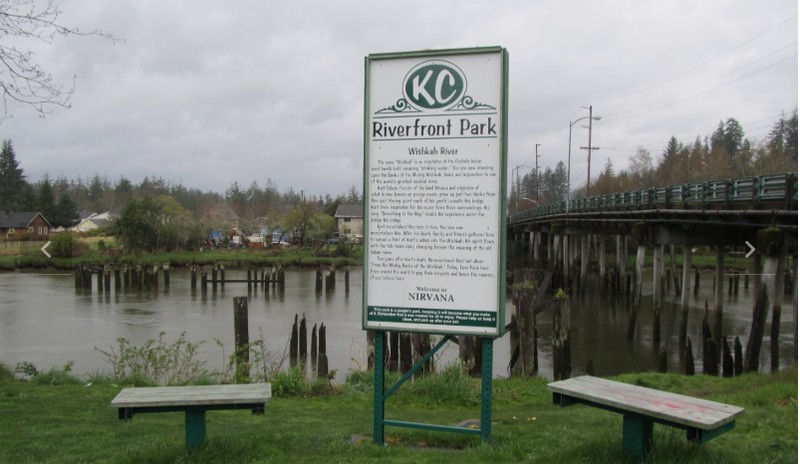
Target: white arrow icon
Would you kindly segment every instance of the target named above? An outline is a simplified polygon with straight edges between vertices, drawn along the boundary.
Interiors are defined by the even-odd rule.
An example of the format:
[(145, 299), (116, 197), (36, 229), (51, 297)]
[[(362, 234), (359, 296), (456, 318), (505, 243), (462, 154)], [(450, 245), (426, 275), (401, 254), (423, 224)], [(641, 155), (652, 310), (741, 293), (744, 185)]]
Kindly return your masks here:
[(48, 257), (46, 258), (51, 258), (50, 252), (49, 254), (46, 250), (46, 249), (51, 243), (49, 240), (40, 250)]
[(755, 248), (749, 241), (745, 241), (745, 243), (750, 249), (750, 250), (745, 256), (745, 258), (749, 258), (756, 249)]

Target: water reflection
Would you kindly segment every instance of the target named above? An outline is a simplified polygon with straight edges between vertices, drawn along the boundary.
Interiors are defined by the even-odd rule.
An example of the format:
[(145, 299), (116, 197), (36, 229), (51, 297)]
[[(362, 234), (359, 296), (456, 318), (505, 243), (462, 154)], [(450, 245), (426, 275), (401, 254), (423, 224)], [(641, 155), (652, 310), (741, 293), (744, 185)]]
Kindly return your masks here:
[[(335, 292), (315, 293), (315, 272), (311, 270), (287, 271), (284, 292), (256, 287), (249, 290), (244, 283), (230, 284), (206, 291), (190, 288), (188, 270), (172, 268), (169, 288), (161, 285), (148, 291), (104, 291), (75, 289), (72, 276), (39, 276), (16, 273), (0, 273), (0, 361), (13, 366), (20, 361), (31, 361), (41, 369), (62, 366), (71, 360), (75, 362), (74, 371), (80, 373), (108, 370), (104, 357), (93, 348), (109, 349), (121, 336), (138, 346), (164, 332), (166, 341), (172, 342), (185, 332), (187, 340), (194, 342), (205, 340), (199, 353), (212, 370), (224, 369), (221, 351), (213, 340), (223, 341), (229, 354), (233, 344), (233, 297), (247, 295), (249, 302), (249, 322), (251, 341), (262, 332), (270, 349), (276, 352), (285, 351), (295, 314), (306, 315), (308, 327), (326, 325), (330, 369), (338, 369), (337, 381), (342, 381), (349, 370), (366, 368), (365, 333), (361, 330), (362, 269), (350, 269), (350, 292), (345, 291), (344, 272), (338, 272)], [(591, 359), (596, 375), (609, 375), (625, 372), (655, 370), (661, 348), (667, 352), (669, 371), (680, 371), (679, 337), (681, 316), (678, 297), (666, 295), (661, 314), (661, 337), (657, 342), (653, 336), (653, 311), (649, 287), (645, 288), (632, 337), (627, 337), (631, 309), (626, 299), (609, 295), (603, 296), (596, 288), (581, 295), (573, 295), (571, 303), (572, 357), (573, 375), (581, 374)], [(725, 298), (723, 333), (732, 345), (735, 335), (746, 346), (752, 308), (752, 288)], [(711, 273), (703, 273), (700, 294), (692, 297), (687, 322), (688, 335), (693, 342), (698, 373), (702, 370), (700, 344), (704, 300), (714, 301), (711, 292)], [(539, 373), (552, 378), (551, 348), (552, 313), (548, 309), (538, 316)], [(793, 352), (791, 300), (786, 297), (781, 324), (781, 366), (791, 365)], [(494, 376), (506, 376), (510, 355), (509, 336), (496, 340), (494, 348)], [(459, 352), (455, 345), (449, 343), (436, 360), (440, 365), (454, 360)], [(767, 332), (761, 352), (761, 369), (769, 369), (769, 337)], [(245, 271), (226, 270), (226, 278), (245, 279)], [(510, 297), (506, 309), (506, 322), (510, 322), (511, 310)]]

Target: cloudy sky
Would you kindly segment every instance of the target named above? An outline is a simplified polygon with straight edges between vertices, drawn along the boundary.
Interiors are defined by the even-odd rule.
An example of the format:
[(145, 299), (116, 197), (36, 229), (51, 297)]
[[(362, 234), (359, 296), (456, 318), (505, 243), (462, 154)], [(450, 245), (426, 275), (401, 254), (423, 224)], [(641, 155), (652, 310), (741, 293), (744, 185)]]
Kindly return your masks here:
[[(58, 37), (50, 44), (2, 41), (36, 51), (35, 60), (67, 86), (76, 75), (76, 87), (69, 110), (58, 108), (44, 119), (25, 107), (10, 105), (11, 118), (0, 121), (0, 138), (11, 139), (28, 180), (37, 181), (43, 176), (89, 177), (99, 174), (114, 182), (122, 175), (135, 182), (155, 175), (199, 190), (223, 192), (234, 180), (245, 186), (270, 180), (282, 191), (290, 188), (318, 195), (346, 193), (354, 184), (362, 191), (364, 57), (372, 53), (500, 45), (509, 51), (509, 168), (533, 164), (536, 143), (542, 168), (567, 159), (569, 122), (588, 115), (589, 104), (601, 119), (593, 125), (592, 176), (610, 159), (617, 170), (625, 169), (639, 146), (659, 156), (671, 135), (686, 143), (710, 134), (722, 120), (733, 117), (743, 125), (747, 139), (762, 140), (782, 115), (789, 116), (798, 105), (798, 5), (796, 0), (625, 1), (621, 0), (451, 1), (337, 1), (83, 0), (62, 2), (61, 22), (85, 31), (99, 28), (125, 41), (116, 43), (96, 37)], [(587, 129), (573, 125), (572, 186), (585, 184)]]

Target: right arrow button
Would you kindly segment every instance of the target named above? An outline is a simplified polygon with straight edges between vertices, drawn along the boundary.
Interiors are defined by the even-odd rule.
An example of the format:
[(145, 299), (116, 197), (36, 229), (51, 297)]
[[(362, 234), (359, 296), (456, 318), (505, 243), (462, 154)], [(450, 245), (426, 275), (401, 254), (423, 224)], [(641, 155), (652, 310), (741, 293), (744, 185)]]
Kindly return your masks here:
[(756, 249), (755, 248), (749, 241), (745, 241), (745, 243), (749, 248), (750, 249), (745, 256), (745, 258), (749, 258)]

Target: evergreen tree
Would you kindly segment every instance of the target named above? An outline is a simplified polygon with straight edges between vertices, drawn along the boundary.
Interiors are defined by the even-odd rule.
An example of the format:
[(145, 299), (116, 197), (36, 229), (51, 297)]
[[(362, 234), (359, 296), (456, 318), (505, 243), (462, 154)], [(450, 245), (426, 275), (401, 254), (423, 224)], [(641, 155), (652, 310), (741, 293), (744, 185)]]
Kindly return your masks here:
[(39, 185), (39, 188), (36, 200), (36, 211), (40, 212), (46, 219), (52, 223), (53, 218), (57, 216), (54, 199), (53, 190), (48, 176), (46, 174)]
[(16, 155), (10, 140), (6, 139), (2, 143), (2, 149), (0, 149), (0, 212), (8, 213), (14, 210), (17, 205), (20, 193), (26, 184), (23, 169), (19, 167), (19, 163), (16, 159)]
[(76, 225), (79, 219), (79, 215), (76, 206), (68, 194), (65, 194), (60, 197), (55, 209), (56, 211), (52, 220), (49, 219), (52, 226), (68, 228)]

